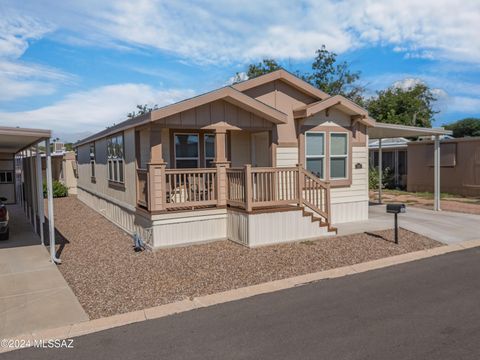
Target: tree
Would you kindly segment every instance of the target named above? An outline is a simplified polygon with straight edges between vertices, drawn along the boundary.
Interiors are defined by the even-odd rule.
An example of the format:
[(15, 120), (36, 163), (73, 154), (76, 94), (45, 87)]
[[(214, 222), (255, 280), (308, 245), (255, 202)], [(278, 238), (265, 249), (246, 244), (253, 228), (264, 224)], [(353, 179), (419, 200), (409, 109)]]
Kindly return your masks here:
[(454, 137), (469, 137), (480, 136), (480, 118), (464, 118), (466, 119), (459, 120), (453, 123), (446, 125), (444, 125), (447, 130), (452, 130)]
[[(363, 101), (362, 95), (365, 89), (357, 83), (360, 77), (360, 72), (354, 72), (350, 71), (350, 64), (346, 61), (339, 63), (337, 61), (337, 54), (333, 52), (329, 52), (323, 44), (322, 47), (316, 51), (316, 56), (311, 67), (313, 72), (302, 74), (299, 70), (293, 71), (295, 75), (310, 83), (319, 89), (331, 95), (342, 95), (362, 105)], [(268, 73), (272, 72), (281, 68), (277, 61), (273, 59), (264, 59), (259, 63), (249, 65), (246, 74), (249, 78), (253, 78)], [(234, 83), (241, 81), (239, 72), (233, 79)]]
[(136, 107), (138, 111), (135, 111), (128, 113), (127, 117), (130, 118), (132, 118), (149, 113), (150, 112), (159, 108), (157, 104), (156, 104), (152, 107), (150, 107), (146, 104), (143, 105), (137, 104)]
[[(265, 74), (272, 72), (281, 68), (281, 66), (273, 59), (269, 59), (267, 58), (262, 60), (262, 62), (255, 64), (250, 64), (248, 67), (246, 74), (249, 79)], [(237, 75), (238, 77), (238, 72)]]
[(350, 71), (350, 64), (345, 61), (337, 64), (337, 54), (333, 52), (329, 52), (323, 44), (322, 47), (316, 51), (316, 56), (312, 64), (313, 73), (304, 75), (304, 79), (311, 83), (314, 86), (330, 95), (341, 95), (346, 97), (357, 103), (363, 103), (362, 95), (364, 91), (364, 87), (360, 86), (357, 82), (360, 78), (360, 72), (354, 72)]
[(366, 107), (370, 115), (378, 121), (386, 123), (399, 124), (424, 127), (431, 127), (433, 116), (437, 111), (433, 110), (433, 103), (437, 100), (427, 85), (423, 83), (418, 83), (408, 88), (403, 88), (395, 85), (385, 90), (378, 91), (376, 97), (367, 100)]

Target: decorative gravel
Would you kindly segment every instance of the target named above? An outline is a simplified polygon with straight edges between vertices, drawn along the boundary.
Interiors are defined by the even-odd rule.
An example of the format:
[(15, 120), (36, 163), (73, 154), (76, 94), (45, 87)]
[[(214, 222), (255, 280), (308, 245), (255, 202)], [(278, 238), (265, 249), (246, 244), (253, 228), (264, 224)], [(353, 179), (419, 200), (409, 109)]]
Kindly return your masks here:
[(203, 295), (357, 263), (434, 247), (442, 244), (401, 228), (399, 246), (393, 243), (393, 231), (382, 231), (371, 234), (360, 234), (326, 238), (314, 241), (298, 242), (250, 249), (229, 241), (220, 241), (204, 244), (135, 253), (131, 237), (102, 216), (85, 205), (74, 197), (55, 199), (55, 223), (60, 239), (58, 249), (62, 263), (59, 268), (87, 313), (92, 319), (136, 310)]

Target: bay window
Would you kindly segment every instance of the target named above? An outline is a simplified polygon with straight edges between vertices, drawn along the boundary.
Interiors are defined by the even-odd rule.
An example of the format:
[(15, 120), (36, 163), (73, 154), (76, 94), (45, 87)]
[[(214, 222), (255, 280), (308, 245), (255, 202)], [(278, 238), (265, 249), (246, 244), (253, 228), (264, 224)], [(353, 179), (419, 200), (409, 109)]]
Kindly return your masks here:
[(306, 169), (322, 179), (325, 177), (325, 132), (306, 132), (305, 137), (305, 145)]
[(347, 166), (348, 162), (348, 133), (330, 133), (330, 179), (346, 179), (348, 176), (348, 170)]

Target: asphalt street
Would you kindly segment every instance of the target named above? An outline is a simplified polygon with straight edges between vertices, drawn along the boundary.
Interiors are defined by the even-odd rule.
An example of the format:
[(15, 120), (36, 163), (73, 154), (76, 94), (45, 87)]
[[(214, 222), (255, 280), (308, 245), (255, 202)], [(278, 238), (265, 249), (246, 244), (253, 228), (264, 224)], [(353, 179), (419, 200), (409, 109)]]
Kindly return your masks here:
[(390, 360), (397, 359), (480, 359), (480, 247), (368, 272), (309, 284), (286, 290), (192, 311), (163, 318), (129, 325), (75, 338), (72, 349), (23, 349), (0, 355), (0, 359), (117, 359), (368, 359)]

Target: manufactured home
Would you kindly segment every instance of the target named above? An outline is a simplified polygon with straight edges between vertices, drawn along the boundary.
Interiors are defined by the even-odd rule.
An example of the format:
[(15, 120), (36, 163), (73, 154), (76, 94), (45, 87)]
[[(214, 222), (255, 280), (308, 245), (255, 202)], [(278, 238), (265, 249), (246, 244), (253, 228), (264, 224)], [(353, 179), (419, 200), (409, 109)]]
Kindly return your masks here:
[[(149, 247), (156, 248), (223, 239), (229, 239), (251, 247), (282, 242), (316, 238), (336, 234), (336, 224), (368, 219), (368, 140), (370, 128), (377, 127), (377, 134), (395, 133), (395, 126), (382, 130), (364, 109), (342, 96), (330, 96), (284, 70), (274, 72), (215, 90), (127, 120), (80, 141), (76, 144), (78, 161), (78, 198), (131, 234), (137, 233)], [(403, 126), (404, 131), (416, 132)]]

